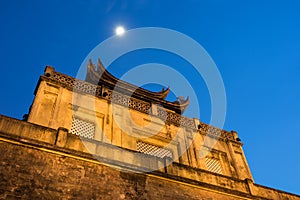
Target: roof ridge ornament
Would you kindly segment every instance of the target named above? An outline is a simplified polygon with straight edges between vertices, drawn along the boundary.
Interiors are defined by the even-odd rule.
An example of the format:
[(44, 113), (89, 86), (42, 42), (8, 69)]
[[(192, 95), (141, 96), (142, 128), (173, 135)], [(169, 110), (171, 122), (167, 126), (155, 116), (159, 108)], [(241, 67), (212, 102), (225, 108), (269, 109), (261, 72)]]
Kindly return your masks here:
[(175, 104), (179, 104), (182, 112), (183, 113), (189, 104), (190, 102), (189, 96), (188, 95), (186, 99), (185, 100), (183, 96), (178, 96), (176, 101), (174, 101)]
[(171, 102), (164, 100), (168, 95), (170, 91), (170, 85), (165, 90), (164, 86), (161, 91), (156, 92), (150, 91), (119, 79), (111, 74), (104, 66), (99, 57), (97, 63), (97, 69), (95, 64), (89, 59), (85, 81), (97, 85), (103, 85), (107, 87), (112, 90), (114, 90), (116, 85), (118, 87), (117, 89), (125, 92), (126, 93), (132, 93), (135, 98), (140, 98), (146, 101), (156, 103), (162, 104), (163, 106), (180, 114), (182, 114), (189, 104), (189, 96), (185, 101), (183, 97), (178, 97), (177, 101)]
[(99, 57), (98, 59), (97, 68), (97, 72), (101, 72), (106, 71), (106, 70), (103, 64), (100, 59)]

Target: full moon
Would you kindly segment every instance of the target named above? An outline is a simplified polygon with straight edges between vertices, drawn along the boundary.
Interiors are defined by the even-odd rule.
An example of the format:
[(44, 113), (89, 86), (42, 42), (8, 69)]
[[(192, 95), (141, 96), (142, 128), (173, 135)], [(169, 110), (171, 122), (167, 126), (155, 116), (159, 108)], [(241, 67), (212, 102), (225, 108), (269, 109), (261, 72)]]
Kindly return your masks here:
[(123, 26), (118, 26), (115, 30), (116, 35), (122, 36), (125, 32), (125, 30)]

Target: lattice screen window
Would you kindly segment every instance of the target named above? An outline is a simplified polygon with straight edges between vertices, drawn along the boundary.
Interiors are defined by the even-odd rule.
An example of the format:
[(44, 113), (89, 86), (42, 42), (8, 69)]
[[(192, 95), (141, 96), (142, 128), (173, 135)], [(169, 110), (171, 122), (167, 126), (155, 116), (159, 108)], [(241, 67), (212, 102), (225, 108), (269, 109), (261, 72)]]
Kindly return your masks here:
[(170, 150), (166, 149), (153, 145), (149, 144), (139, 141), (137, 143), (137, 151), (142, 153), (154, 156), (161, 158), (167, 157), (172, 158), (172, 152)]
[(214, 158), (206, 157), (206, 164), (208, 171), (220, 174), (224, 173), (222, 171), (222, 169), (221, 164), (219, 159)]
[(72, 125), (70, 133), (83, 137), (91, 139), (93, 139), (95, 134), (95, 125), (92, 123), (79, 119), (75, 117), (73, 117), (72, 120)]

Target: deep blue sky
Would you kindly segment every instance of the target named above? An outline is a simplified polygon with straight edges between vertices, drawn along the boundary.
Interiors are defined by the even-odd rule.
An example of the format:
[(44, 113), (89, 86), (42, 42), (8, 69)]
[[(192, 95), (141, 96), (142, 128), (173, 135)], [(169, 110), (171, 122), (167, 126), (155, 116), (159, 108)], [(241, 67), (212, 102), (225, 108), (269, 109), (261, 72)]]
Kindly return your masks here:
[[(275, 1), (258, 0), (244, 1), (223, 1), (219, 0), (201, 1), (161, 1), (149, 0), (131, 1), (127, 0), (119, 1), (108, 0), (104, 1), (90, 0), (70, 1), (15, 1), (1, 0), (0, 5), (0, 14), (1, 26), (0, 37), (1, 75), (2, 95), (0, 106), (1, 114), (19, 118), (27, 112), (33, 98), (33, 92), (39, 76), (43, 71), (45, 65), (52, 65), (60, 72), (74, 76), (86, 55), (99, 43), (114, 34), (114, 29), (118, 24), (122, 24), (129, 29), (149, 26), (170, 28), (181, 32), (193, 38), (203, 46), (214, 60), (223, 78), (226, 89), (227, 99), (227, 113), (225, 129), (230, 130), (236, 130), (244, 143), (244, 150), (256, 183), (295, 193), (300, 194), (299, 173), (300, 158), (298, 149), (300, 136), (300, 78), (300, 4), (299, 0)], [(209, 122), (210, 108), (209, 98), (204, 84), (199, 84), (199, 93), (208, 101), (201, 104), (201, 119), (205, 122)], [(145, 62), (163, 62), (170, 65), (167, 53), (144, 51)], [(123, 67), (142, 63), (138, 52), (122, 57), (115, 65)], [(118, 76), (118, 69), (114, 72)]]

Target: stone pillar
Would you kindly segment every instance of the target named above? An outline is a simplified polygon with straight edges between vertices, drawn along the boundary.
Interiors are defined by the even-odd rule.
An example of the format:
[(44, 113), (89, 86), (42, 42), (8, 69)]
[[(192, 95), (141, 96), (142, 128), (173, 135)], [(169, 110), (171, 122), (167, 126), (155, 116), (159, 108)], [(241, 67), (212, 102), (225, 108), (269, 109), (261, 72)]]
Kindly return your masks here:
[(233, 162), (233, 165), (236, 173), (239, 179), (242, 179), (242, 176), (238, 168), (237, 161), (236, 159), (234, 150), (232, 144), (230, 140), (226, 140), (228, 141), (226, 142), (229, 149), (230, 156)]
[(68, 129), (61, 127), (59, 129), (58, 127), (57, 135), (56, 139), (55, 144), (56, 145), (59, 147), (65, 147), (67, 140)]
[(245, 180), (248, 187), (248, 188), (250, 195), (255, 195), (254, 186), (253, 180), (248, 178), (245, 179)]

